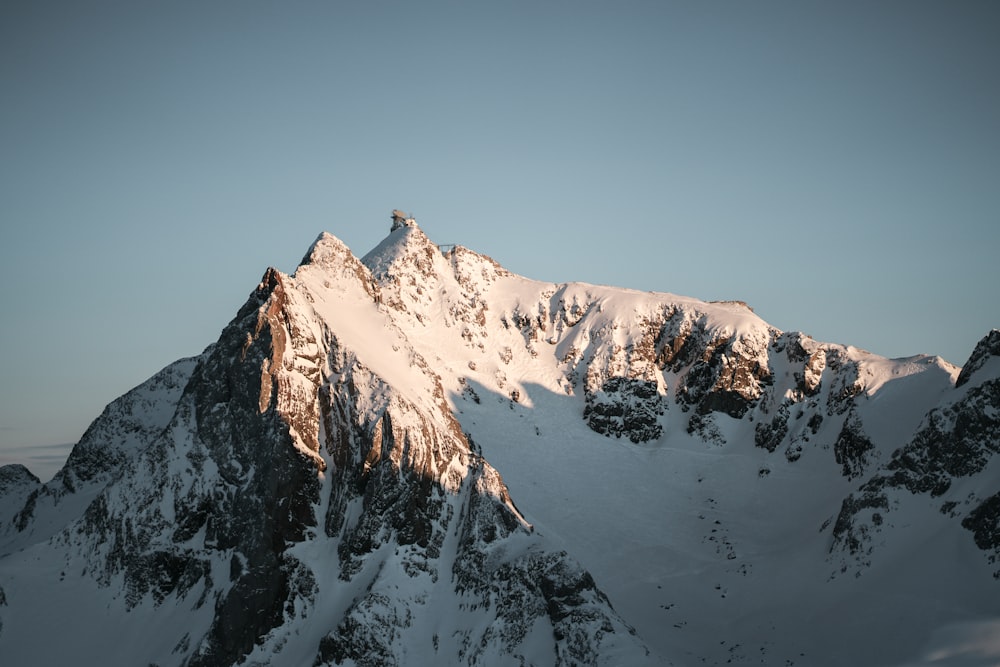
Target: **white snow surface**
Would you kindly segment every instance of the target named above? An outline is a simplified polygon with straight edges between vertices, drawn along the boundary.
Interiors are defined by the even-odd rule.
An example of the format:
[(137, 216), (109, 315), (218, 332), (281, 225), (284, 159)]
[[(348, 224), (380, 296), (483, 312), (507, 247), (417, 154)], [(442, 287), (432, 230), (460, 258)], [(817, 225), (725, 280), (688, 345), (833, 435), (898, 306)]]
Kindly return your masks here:
[[(958, 369), (935, 357), (883, 358), (852, 347), (801, 339), (804, 351), (812, 356), (817, 393), (809, 398), (796, 394), (798, 366), (774, 349), (774, 342), (788, 337), (738, 302), (711, 303), (675, 295), (576, 283), (549, 284), (511, 274), (489, 258), (459, 246), (445, 256), (417, 226), (401, 226), (359, 261), (337, 238), (321, 234), (296, 272), (284, 278), (292, 309), (310, 310), (362, 366), (428, 416), (449, 410), (500, 474), (534, 536), (565, 550), (582, 564), (661, 664), (868, 665), (983, 665), (1000, 663), (1000, 604), (988, 559), (956, 521), (938, 510), (941, 501), (914, 495), (895, 507), (867, 567), (845, 570), (831, 552), (831, 529), (844, 499), (865, 479), (844, 477), (831, 446), (847, 419), (858, 419), (874, 446), (866, 471), (873, 471), (909, 440), (929, 410), (952, 397)], [(138, 646), (170, 665), (189, 628), (213, 613), (210, 605), (194, 610), (188, 601), (143, 602), (126, 613), (121, 592), (78, 575), (86, 559), (55, 548), (55, 527), (43, 529), (37, 541), (8, 540), (12, 548), (0, 556), (0, 584), (13, 615), (0, 603), (0, 656), (42, 656), (44, 664), (70, 664), (91, 650), (107, 665), (128, 665)], [(316, 604), (267, 638), (244, 664), (266, 664), (280, 651), (283, 665), (310, 665), (318, 643), (364, 586), (410, 588), (427, 613), (415, 621), (406, 650), (407, 664), (424, 664), (436, 654), (429, 644), (437, 628), (486, 621), (470, 611), (458, 619), (446, 583), (392, 575), (403, 554), (387, 551), (371, 561), (383, 568), (343, 583), (329, 567), (336, 544), (318, 535), (292, 548), (321, 583)], [(693, 413), (675, 400), (685, 369), (660, 368), (641, 351), (671, 313), (680, 333), (698, 332), (707, 341), (730, 341), (734, 350), (772, 369), (769, 405), (757, 404), (740, 418), (713, 412), (714, 439), (688, 429)], [(642, 444), (597, 433), (583, 420), (587, 396), (609, 378), (626, 376), (652, 382), (663, 399), (660, 437)], [(755, 446), (755, 430), (786, 397), (798, 397), (790, 404), (789, 441), (802, 447), (797, 458)], [(795, 415), (808, 405), (835, 406), (839, 368), (855, 368), (851, 411), (825, 410), (822, 425), (810, 428)], [(550, 629), (541, 626), (523, 643), (533, 665), (552, 664)], [(83, 489), (74, 520), (98, 490)], [(996, 464), (982, 475), (1000, 480)], [(993, 361), (982, 373), (1000, 370)]]

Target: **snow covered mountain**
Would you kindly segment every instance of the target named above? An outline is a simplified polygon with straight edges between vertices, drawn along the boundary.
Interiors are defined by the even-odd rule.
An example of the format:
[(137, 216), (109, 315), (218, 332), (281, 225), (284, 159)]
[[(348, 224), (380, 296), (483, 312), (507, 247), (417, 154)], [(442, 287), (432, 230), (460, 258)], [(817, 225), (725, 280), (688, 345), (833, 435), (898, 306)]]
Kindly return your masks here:
[(1000, 456), (1000, 330), (987, 334), (962, 371), (935, 357), (888, 359), (771, 327), (740, 302), (709, 303), (668, 294), (529, 280), (462, 246), (441, 250), (406, 216), (395, 217), (389, 236), (360, 260), (332, 235), (320, 235), (292, 276), (270, 269), (219, 338), (198, 357), (178, 361), (109, 405), (76, 446), (62, 471), (45, 485), (19, 465), (0, 468), (0, 658), (5, 664), (214, 665), (607, 664), (930, 664), (931, 659), (997, 659), (987, 639), (1000, 620)]

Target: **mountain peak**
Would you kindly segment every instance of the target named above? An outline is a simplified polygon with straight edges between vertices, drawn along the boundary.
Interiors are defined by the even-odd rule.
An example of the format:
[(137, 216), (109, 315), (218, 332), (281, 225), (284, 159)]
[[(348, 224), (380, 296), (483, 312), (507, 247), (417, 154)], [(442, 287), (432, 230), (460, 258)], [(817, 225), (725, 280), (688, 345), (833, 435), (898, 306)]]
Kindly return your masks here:
[(395, 211), (391, 230), (388, 236), (360, 260), (372, 273), (377, 278), (394, 273), (401, 273), (402, 266), (407, 264), (415, 266), (421, 274), (426, 275), (438, 269), (448, 270), (444, 266), (436, 267), (437, 261), (445, 262), (439, 249), (416, 224), (412, 218), (399, 218)]
[[(1000, 329), (985, 336), (962, 371), (963, 390), (952, 391), (958, 370), (926, 355), (894, 360), (772, 327), (741, 302), (707, 302), (688, 297), (581, 283), (548, 283), (511, 273), (484, 254), (430, 240), (410, 214), (395, 209), (389, 234), (361, 259), (326, 231), (316, 238), (292, 276), (271, 268), (218, 338), (199, 357), (177, 362), (108, 406), (78, 443), (62, 472), (44, 486), (22, 467), (0, 467), (0, 654), (19, 663), (60, 664), (101, 657), (109, 667), (154, 663), (166, 667), (230, 667), (239, 664), (668, 664), (669, 658), (740, 662), (833, 664), (912, 661), (912, 646), (897, 646), (896, 636), (929, 635), (962, 611), (963, 618), (997, 618), (994, 563), (1000, 556), (1000, 494), (996, 494), (1000, 398)], [(54, 643), (36, 618), (77, 630)], [(124, 627), (132, 640), (108, 657)], [(855, 623), (854, 605), (873, 612)]]
[(968, 382), (991, 358), (1000, 357), (1000, 329), (993, 329), (979, 341), (969, 358), (962, 368), (956, 383), (956, 387), (960, 387)]
[(32, 486), (40, 484), (39, 478), (33, 474), (23, 464), (9, 464), (0, 467), (0, 494), (7, 493), (9, 490), (19, 486)]
[(310, 246), (299, 265), (308, 265), (313, 264), (323, 266), (334, 264), (352, 254), (347, 245), (337, 237), (323, 230)]
[(416, 227), (416, 222), (412, 214), (408, 214), (398, 209), (394, 209), (391, 214), (392, 220), (392, 225), (390, 231), (395, 231), (400, 228), (405, 227)]

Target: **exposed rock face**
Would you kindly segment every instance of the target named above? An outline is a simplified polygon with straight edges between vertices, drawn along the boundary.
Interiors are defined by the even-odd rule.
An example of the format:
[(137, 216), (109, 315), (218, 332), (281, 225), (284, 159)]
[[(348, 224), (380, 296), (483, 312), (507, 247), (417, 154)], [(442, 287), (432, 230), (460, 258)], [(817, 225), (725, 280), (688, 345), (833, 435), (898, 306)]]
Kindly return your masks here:
[[(975, 542), (979, 548), (990, 554), (989, 559), (991, 563), (996, 563), (1000, 554), (1000, 492), (985, 499), (968, 514), (962, 521), (962, 526), (972, 532)], [(994, 573), (995, 578), (1000, 578), (1000, 571)]]
[(40, 484), (40, 480), (24, 466), (20, 464), (11, 464), (0, 467), (0, 494), (7, 494), (26, 487), (31, 487)]
[[(68, 515), (51, 543), (70, 560), (81, 557), (83, 573), (103, 588), (122, 587), (123, 612), (142, 607), (153, 616), (179, 603), (201, 620), (171, 639), (171, 664), (204, 667), (281, 662), (285, 653), (312, 654), (311, 664), (408, 664), (408, 647), (428, 641), (425, 618), (438, 619), (433, 652), (443, 664), (495, 663), (502, 655), (526, 661), (526, 650), (547, 642), (556, 664), (613, 664), (622, 654), (642, 663), (649, 654), (584, 570), (564, 552), (551, 550), (517, 511), (499, 474), (482, 458), (451, 413), (439, 378), (382, 309), (402, 308), (420, 319), (421, 284), (383, 272), (379, 280), (336, 239), (325, 234), (316, 242), (293, 277), (271, 269), (213, 346), (195, 361), (180, 362), (113, 404), (91, 427), (48, 492), (54, 499), (91, 489), (79, 517)], [(395, 262), (414, 261), (429, 278), (442, 257), (400, 252)], [(4, 469), (5, 488), (38, 485), (22, 469)], [(19, 512), (14, 532), (27, 532), (35, 521), (33, 501)], [(381, 328), (387, 345), (372, 357), (364, 337)], [(298, 626), (308, 617), (312, 630), (302, 637)], [(359, 317), (375, 327), (355, 331)], [(387, 347), (399, 353), (397, 361), (384, 358)], [(420, 233), (416, 227), (402, 227), (399, 234)]]
[(674, 372), (688, 368), (677, 390), (678, 400), (685, 408), (695, 407), (700, 414), (719, 412), (735, 418), (741, 418), (761, 395), (771, 376), (767, 361), (767, 346), (769, 342), (767, 335), (727, 337), (705, 331), (703, 319), (693, 327), (689, 329), (681, 325), (680, 332), (671, 340), (663, 340), (661, 361)]
[(1000, 358), (1000, 330), (994, 329), (981, 339), (961, 371), (956, 382), (956, 387), (961, 387), (970, 381), (973, 376), (989, 362)]
[(620, 437), (624, 434), (635, 443), (645, 442), (659, 438), (662, 432), (662, 428), (657, 419), (663, 414), (665, 409), (663, 399), (658, 392), (655, 382), (617, 376), (610, 378), (602, 384), (598, 391), (587, 393), (584, 415), (589, 427), (596, 432), (611, 436)]
[(49, 483), (34, 487), (24, 503), (19, 506), (11, 523), (0, 522), (0, 552), (21, 548), (25, 545), (46, 539), (80, 516), (86, 504), (119, 474), (123, 466), (146, 448), (160, 435), (172, 416), (178, 399), (197, 362), (197, 358), (181, 359), (166, 367), (145, 382), (109, 404), (102, 413), (90, 426), (71, 452), (66, 464)]
[[(972, 507), (960, 523), (973, 532), (976, 545), (989, 552), (990, 562), (995, 562), (1000, 553), (997, 549), (999, 531), (996, 520), (997, 500), (990, 477), (984, 473), (1000, 449), (1000, 380), (981, 371), (987, 363), (1000, 358), (996, 330), (981, 341), (963, 370), (950, 401), (929, 413), (920, 428), (906, 445), (893, 452), (890, 460), (844, 502), (834, 528), (832, 553), (846, 552), (844, 569), (852, 557), (864, 559), (874, 551), (872, 536), (883, 522), (891, 519), (893, 508), (902, 503), (913, 503), (913, 495), (944, 499), (941, 512), (955, 516), (960, 515), (960, 507)], [(870, 451), (870, 443), (852, 431), (843, 449), (856, 451)], [(977, 490), (969, 494), (969, 483), (964, 483), (962, 493), (951, 493), (956, 480), (969, 479)], [(845, 470), (850, 461), (845, 458)]]
[[(37, 500), (38, 489), (42, 486), (40, 480), (24, 466), (19, 464), (0, 466), (0, 521), (5, 522), (13, 518), (17, 520), (25, 507), (29, 497)], [(31, 509), (23, 513), (26, 518), (20, 520), (22, 524), (33, 512), (34, 502), (31, 502)]]
[(169, 596), (192, 597), (195, 608), (214, 603), (214, 621), (188, 661), (189, 665), (229, 665), (250, 651), (259, 637), (280, 623), (298, 563), (285, 553), (288, 544), (301, 541), (314, 522), (323, 460), (307, 445), (315, 443), (316, 421), (307, 425), (316, 405), (302, 385), (319, 380), (313, 340), (295, 328), (297, 321), (287, 303), (284, 282), (279, 273), (269, 270), (257, 290), (194, 369), (168, 426), (136, 457), (125, 462), (121, 477), (90, 504), (80, 522), (60, 539), (88, 546), (91, 573), (106, 587), (123, 575), (128, 607), (137, 605), (150, 595), (157, 604)]
[(72, 491), (82, 484), (99, 480), (106, 483), (123, 464), (159, 436), (173, 414), (174, 403), (187, 383), (198, 358), (190, 358), (175, 362), (107, 406), (101, 416), (91, 424), (79, 442), (72, 450), (65, 466), (55, 477), (53, 486)]
[(770, 452), (774, 452), (777, 448), (784, 440), (788, 432), (789, 408), (789, 404), (782, 403), (777, 409), (771, 421), (758, 423), (755, 428), (755, 442), (756, 446), (766, 449)]
[(855, 411), (850, 411), (833, 447), (837, 463), (841, 465), (844, 476), (852, 479), (861, 476), (872, 462), (871, 457), (877, 453), (874, 445), (865, 433), (863, 426)]

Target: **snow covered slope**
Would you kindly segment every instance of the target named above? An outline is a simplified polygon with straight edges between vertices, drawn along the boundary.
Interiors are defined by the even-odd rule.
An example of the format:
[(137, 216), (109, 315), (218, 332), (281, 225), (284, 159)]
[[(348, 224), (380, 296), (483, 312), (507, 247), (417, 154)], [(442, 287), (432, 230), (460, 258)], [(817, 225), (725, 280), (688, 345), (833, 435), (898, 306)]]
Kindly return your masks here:
[[(0, 471), (0, 658), (61, 665), (84, 656), (109, 665), (358, 664), (910, 664), (996, 648), (983, 641), (1000, 616), (995, 590), (1000, 548), (1000, 331), (986, 336), (962, 371), (933, 356), (891, 360), (771, 327), (741, 302), (708, 303), (684, 297), (576, 283), (552, 284), (529, 280), (462, 246), (442, 252), (412, 220), (402, 220), (361, 260), (330, 234), (320, 235), (292, 276), (271, 269), (219, 338), (198, 358), (178, 362), (109, 406), (76, 447), (65, 469), (45, 486), (21, 468)], [(52, 623), (71, 628), (57, 644), (44, 639)]]

